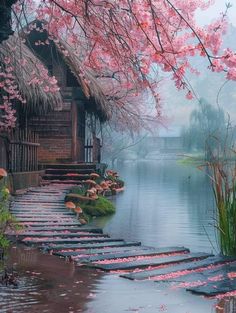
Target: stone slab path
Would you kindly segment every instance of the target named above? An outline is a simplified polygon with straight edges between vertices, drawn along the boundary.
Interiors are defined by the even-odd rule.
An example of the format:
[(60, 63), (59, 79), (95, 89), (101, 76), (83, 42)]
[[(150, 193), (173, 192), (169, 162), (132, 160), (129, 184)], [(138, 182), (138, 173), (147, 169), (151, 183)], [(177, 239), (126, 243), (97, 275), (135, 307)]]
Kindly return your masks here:
[(9, 234), (24, 244), (37, 247), (52, 254), (62, 257), (69, 258), (79, 265), (119, 274), (124, 278), (137, 281), (150, 280), (154, 282), (167, 282), (172, 288), (184, 288), (193, 293), (208, 296), (215, 296), (221, 294), (236, 293), (236, 258), (217, 256), (202, 252), (192, 254), (187, 247), (167, 247), (157, 248), (144, 246), (139, 242), (128, 242), (120, 238), (111, 238), (108, 234), (104, 234), (102, 229), (88, 226), (81, 225), (73, 212), (68, 211), (64, 205), (64, 198), (72, 185), (60, 183), (42, 187), (32, 188), (24, 195), (17, 196), (11, 204), (11, 211), (18, 221), (24, 228), (16, 234)]

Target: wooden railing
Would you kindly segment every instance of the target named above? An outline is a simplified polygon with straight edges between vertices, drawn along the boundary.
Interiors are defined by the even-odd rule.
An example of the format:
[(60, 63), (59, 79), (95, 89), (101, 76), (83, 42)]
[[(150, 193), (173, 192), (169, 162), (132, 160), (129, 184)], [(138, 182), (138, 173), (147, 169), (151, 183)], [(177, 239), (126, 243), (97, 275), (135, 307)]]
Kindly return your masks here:
[(85, 145), (85, 162), (101, 163), (101, 146), (100, 139), (96, 137), (92, 138), (94, 139), (87, 139)]
[(40, 145), (38, 142), (38, 135), (34, 132), (25, 129), (23, 130), (16, 130), (10, 134), (9, 149), (10, 154), (9, 157), (9, 172), (17, 172), (38, 171), (38, 148)]

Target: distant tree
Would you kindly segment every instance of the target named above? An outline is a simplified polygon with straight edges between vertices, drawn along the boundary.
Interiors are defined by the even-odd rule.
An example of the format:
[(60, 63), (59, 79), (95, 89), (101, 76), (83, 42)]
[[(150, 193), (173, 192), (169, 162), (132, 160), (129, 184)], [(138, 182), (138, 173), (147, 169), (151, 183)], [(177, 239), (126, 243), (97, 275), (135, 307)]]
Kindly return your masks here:
[[(146, 134), (140, 135), (142, 134), (133, 134), (128, 131), (120, 133), (122, 132), (111, 131), (110, 127), (105, 127), (103, 130), (103, 160), (110, 161), (113, 168), (116, 160), (121, 159), (126, 159), (127, 153), (132, 151), (139, 157), (144, 157), (146, 154), (142, 146), (143, 139), (146, 137)], [(144, 151), (144, 154), (141, 153), (140, 150)]]
[(195, 149), (201, 151), (205, 151), (205, 158), (209, 160), (209, 151), (213, 151), (216, 149), (223, 149), (225, 145), (225, 140), (227, 136), (228, 129), (227, 125), (228, 125), (225, 113), (222, 109), (215, 107), (207, 102), (202, 98), (199, 103), (199, 107), (192, 112), (190, 118), (190, 127), (183, 129), (182, 134), (184, 145), (186, 150), (190, 151)]

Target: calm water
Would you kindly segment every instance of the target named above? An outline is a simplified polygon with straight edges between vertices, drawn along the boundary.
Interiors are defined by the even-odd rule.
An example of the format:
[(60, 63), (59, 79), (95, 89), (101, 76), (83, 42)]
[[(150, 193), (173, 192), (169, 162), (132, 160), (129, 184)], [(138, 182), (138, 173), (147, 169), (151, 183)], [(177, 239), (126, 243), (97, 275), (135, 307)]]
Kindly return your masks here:
[(141, 161), (125, 164), (119, 168), (120, 175), (125, 178), (126, 186), (126, 191), (121, 195), (114, 199), (117, 209), (116, 215), (112, 217), (106, 225), (105, 230), (119, 237), (122, 236), (130, 240), (141, 240), (144, 244), (155, 246), (184, 245), (191, 248), (194, 251), (213, 251), (213, 246), (217, 249), (215, 234), (215, 230), (213, 226), (214, 218), (214, 204), (212, 192), (207, 176), (199, 170), (193, 167), (181, 165), (174, 161)]
[[(5, 288), (0, 288), (0, 312), (16, 313), (27, 312), (45, 312), (72, 313), (76, 312), (95, 313), (115, 313), (128, 312), (151, 313), (161, 312), (174, 313), (235, 313), (232, 300), (218, 303), (217, 300), (209, 300), (189, 294), (184, 290), (171, 290), (169, 285), (147, 281), (143, 282), (136, 282), (125, 280), (116, 275), (103, 273), (76, 267), (71, 263), (65, 264), (65, 260), (47, 255), (43, 255), (37, 251), (18, 247), (11, 250), (11, 262), (19, 273), (20, 288), (9, 290)], [(144, 244), (158, 247), (163, 246), (183, 245), (189, 247), (193, 251), (202, 251), (210, 252), (217, 248), (214, 229), (212, 225), (214, 216), (214, 205), (211, 189), (207, 177), (195, 168), (179, 165), (174, 161), (140, 161), (131, 163), (126, 163), (119, 167), (120, 174), (126, 182), (126, 191), (113, 199), (117, 208), (116, 214), (111, 217), (94, 220), (93, 224), (101, 226), (114, 237), (120, 237), (129, 240), (139, 240)]]

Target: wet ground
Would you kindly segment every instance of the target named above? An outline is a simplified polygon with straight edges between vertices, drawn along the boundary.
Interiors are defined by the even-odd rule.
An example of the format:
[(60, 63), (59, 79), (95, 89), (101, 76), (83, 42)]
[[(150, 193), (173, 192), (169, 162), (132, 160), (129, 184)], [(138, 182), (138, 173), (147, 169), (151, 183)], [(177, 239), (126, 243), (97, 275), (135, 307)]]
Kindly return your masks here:
[[(208, 313), (212, 312), (235, 313), (236, 309), (234, 299), (218, 300), (211, 300), (188, 293), (183, 289), (172, 290), (169, 284), (154, 283), (150, 281), (136, 282), (123, 279), (116, 275), (99, 272), (76, 267), (71, 263), (65, 264), (65, 260), (49, 255), (44, 255), (36, 250), (20, 247), (11, 249), (9, 266), (13, 266), (18, 271), (19, 279), (19, 288), (15, 289), (4, 287), (0, 288), (0, 312), (16, 313), (27, 312), (46, 312), (71, 313), (75, 312), (96, 313), (114, 313), (129, 312), (152, 313), (157, 312), (180, 313)], [(123, 164), (119, 170), (126, 183), (126, 191), (114, 199), (117, 207), (117, 213), (111, 217), (94, 220), (94, 225), (101, 226), (114, 237), (121, 237), (127, 240), (140, 240), (144, 245), (157, 246), (164, 246), (185, 245), (193, 251), (210, 252), (217, 248), (214, 229), (212, 225), (214, 216), (214, 204), (211, 190), (208, 180), (204, 174), (193, 168), (179, 165), (174, 161), (139, 161), (141, 162)]]

